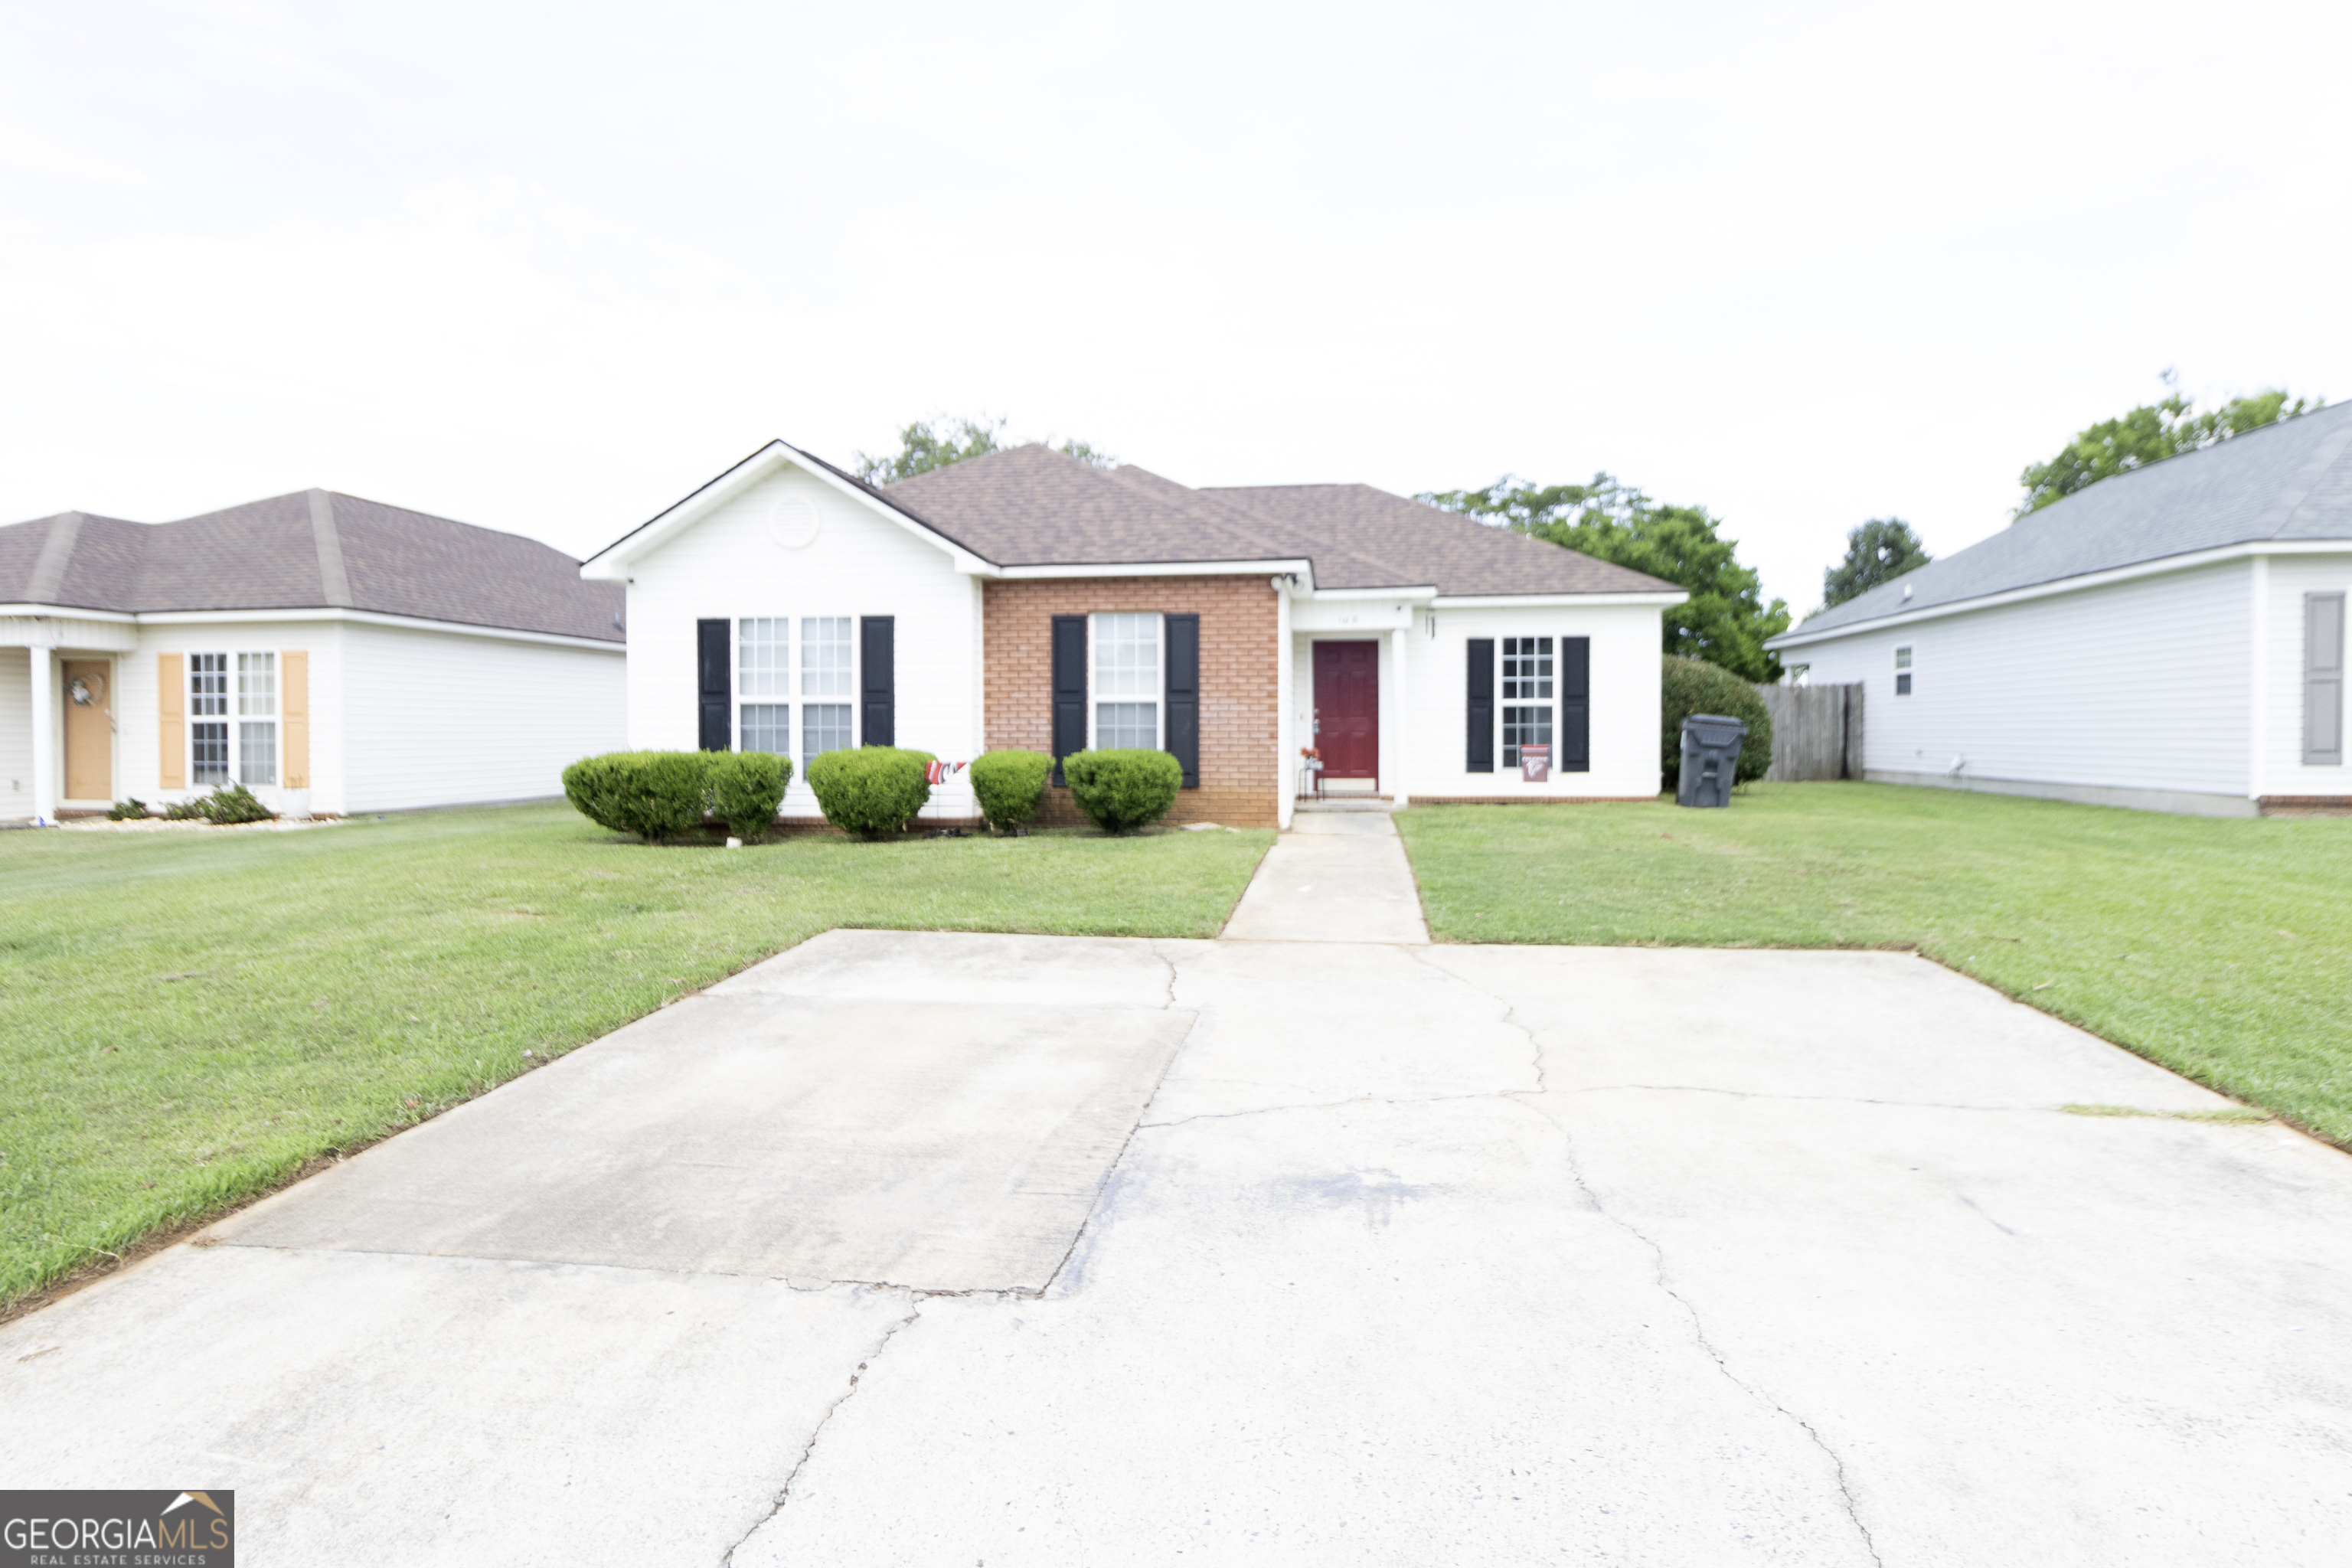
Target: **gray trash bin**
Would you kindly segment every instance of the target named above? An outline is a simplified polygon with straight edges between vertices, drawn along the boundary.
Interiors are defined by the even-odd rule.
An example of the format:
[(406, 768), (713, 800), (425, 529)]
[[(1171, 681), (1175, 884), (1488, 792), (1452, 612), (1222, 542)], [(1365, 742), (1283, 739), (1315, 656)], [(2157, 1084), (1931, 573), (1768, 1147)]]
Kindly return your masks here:
[(1677, 805), (1691, 807), (1725, 807), (1729, 805), (1738, 754), (1748, 732), (1748, 725), (1738, 719), (1709, 713), (1686, 716), (1682, 727)]

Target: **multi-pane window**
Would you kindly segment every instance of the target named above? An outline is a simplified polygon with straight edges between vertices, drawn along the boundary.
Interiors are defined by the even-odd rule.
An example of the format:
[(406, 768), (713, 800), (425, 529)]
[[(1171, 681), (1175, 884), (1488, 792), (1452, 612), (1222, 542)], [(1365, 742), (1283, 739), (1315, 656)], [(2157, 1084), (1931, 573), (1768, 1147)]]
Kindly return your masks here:
[(1897, 647), (1895, 651), (1895, 695), (1910, 695), (1913, 688), (1912, 666), (1913, 662), (1913, 649), (1910, 646)]
[(853, 693), (853, 616), (820, 616), (802, 618), (802, 695), (811, 697), (851, 697)]
[(849, 748), (852, 744), (852, 705), (848, 703), (805, 703), (802, 705), (803, 747), (800, 763), (804, 777), (807, 765), (826, 751)]
[(199, 653), (189, 656), (192, 758), (192, 777), (197, 786), (229, 783), (229, 751), (227, 655), (221, 653)]
[[(745, 617), (739, 622), (738, 690), (742, 699), (772, 699), (790, 696), (790, 620), (786, 617)], [(745, 700), (740, 704), (739, 750), (790, 755), (790, 708), (786, 702)]]
[(1093, 616), (1093, 649), (1094, 746), (1097, 749), (1159, 749), (1160, 701), (1162, 691), (1160, 649), (1161, 616), (1155, 613), (1116, 613)]
[(1553, 695), (1554, 663), (1552, 637), (1507, 637), (1503, 639), (1502, 676), (1502, 699), (1506, 701), (1551, 699)]
[(278, 744), (278, 702), (276, 653), (264, 652), (236, 654), (237, 676), (238, 747), (237, 779), (243, 784), (275, 784), (277, 781)]
[(779, 703), (745, 703), (740, 706), (740, 750), (746, 752), (768, 752), (782, 755), (790, 755), (790, 705)]
[(789, 619), (782, 617), (749, 617), (740, 620), (738, 689), (744, 699), (789, 697)]
[(1518, 766), (1520, 760), (1520, 748), (1524, 745), (1550, 745), (1552, 739), (1552, 707), (1546, 705), (1505, 706), (1503, 710), (1503, 762), (1507, 768)]
[(1503, 765), (1507, 768), (1519, 766), (1522, 745), (1550, 745), (1552, 739), (1552, 698), (1554, 694), (1554, 641), (1553, 637), (1504, 637), (1502, 641)]

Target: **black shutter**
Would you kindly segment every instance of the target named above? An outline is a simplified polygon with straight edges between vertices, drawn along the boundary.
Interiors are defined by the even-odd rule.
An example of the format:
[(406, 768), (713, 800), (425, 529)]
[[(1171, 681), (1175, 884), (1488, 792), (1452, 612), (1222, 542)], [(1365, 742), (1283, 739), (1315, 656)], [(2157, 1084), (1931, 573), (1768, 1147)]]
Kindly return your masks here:
[(1493, 638), (1475, 638), (1466, 640), (1468, 666), (1467, 689), (1467, 733), (1466, 771), (1473, 773), (1493, 773), (1494, 765), (1495, 710), (1494, 705), (1495, 645)]
[(861, 619), (863, 711), (862, 746), (895, 746), (895, 698), (894, 616), (866, 616)]
[(1052, 783), (1063, 785), (1062, 758), (1086, 749), (1086, 700), (1087, 616), (1078, 615), (1052, 617), (1052, 748), (1055, 764)]
[(1559, 668), (1559, 721), (1556, 728), (1555, 767), (1561, 772), (1590, 772), (1590, 640), (1587, 637), (1561, 638)]
[(729, 710), (730, 685), (729, 653), (730, 621), (722, 618), (698, 620), (698, 662), (699, 720), (699, 749), (708, 752), (724, 752), (730, 749), (731, 736)]
[(1166, 750), (1179, 761), (1182, 770), (1182, 788), (1199, 788), (1200, 681), (1199, 677), (1200, 616), (1196, 614), (1163, 615), (1165, 658), (1165, 700), (1164, 729)]

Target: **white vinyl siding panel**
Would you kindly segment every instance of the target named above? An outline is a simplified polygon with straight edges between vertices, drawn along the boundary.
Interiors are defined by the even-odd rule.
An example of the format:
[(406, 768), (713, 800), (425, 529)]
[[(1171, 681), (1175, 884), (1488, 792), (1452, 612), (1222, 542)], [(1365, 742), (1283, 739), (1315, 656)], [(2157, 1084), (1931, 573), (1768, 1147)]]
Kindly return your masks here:
[(35, 808), (32, 784), (30, 653), (27, 648), (0, 647), (0, 821), (29, 819)]
[[(1865, 768), (1874, 773), (2243, 797), (2249, 780), (2252, 600), (2250, 563), (2239, 561), (1944, 617), (1807, 646), (1786, 656), (1809, 663), (1811, 684), (1864, 683)], [(1912, 694), (1895, 698), (1897, 673), (1915, 676)], [(1910, 669), (1898, 672), (1895, 648), (1913, 649)]]
[[(2352, 752), (2337, 763), (2306, 762), (2305, 730), (2308, 695), (2307, 602), (2312, 595), (2347, 595), (2347, 608), (2352, 608), (2352, 550), (2343, 553), (2273, 556), (2268, 563), (2266, 650), (2269, 677), (2264, 704), (2267, 730), (2262, 794), (2290, 796), (2352, 795)], [(2346, 695), (2346, 719), (2352, 719), (2352, 694)]]
[[(833, 705), (850, 710), (852, 744), (857, 700), (853, 664), (838, 695), (803, 693), (803, 619), (839, 616), (847, 621), (854, 660), (859, 616), (894, 616), (897, 743), (961, 762), (981, 752), (980, 595), (941, 551), (807, 474), (789, 468), (761, 480), (633, 565), (628, 593), (628, 741), (635, 749), (693, 749), (698, 742), (695, 623), (701, 618), (790, 617), (793, 624), (790, 707), (795, 769), (780, 812), (787, 819), (813, 820), (819, 815), (801, 750), (808, 707)], [(806, 503), (820, 523), (814, 540), (797, 550), (779, 546), (767, 526), (777, 501)], [(974, 812), (968, 781), (961, 778), (934, 787), (924, 816), (962, 818)]]
[(396, 628), (352, 626), (344, 628), (345, 672), (343, 686), (352, 813), (560, 796), (562, 769), (583, 756), (621, 749), (626, 743), (625, 659), (615, 654)]

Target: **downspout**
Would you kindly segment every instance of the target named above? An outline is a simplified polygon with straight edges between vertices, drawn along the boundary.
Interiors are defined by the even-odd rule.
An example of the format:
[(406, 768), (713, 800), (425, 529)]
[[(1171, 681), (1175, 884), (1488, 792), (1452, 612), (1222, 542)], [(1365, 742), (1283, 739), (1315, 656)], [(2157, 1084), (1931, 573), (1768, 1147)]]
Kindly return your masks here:
[(2252, 644), (2250, 746), (2247, 794), (2260, 811), (2260, 803), (2266, 791), (2270, 723), (2269, 640), (2270, 578), (2268, 555), (2257, 552), (2251, 557), (2251, 633)]

